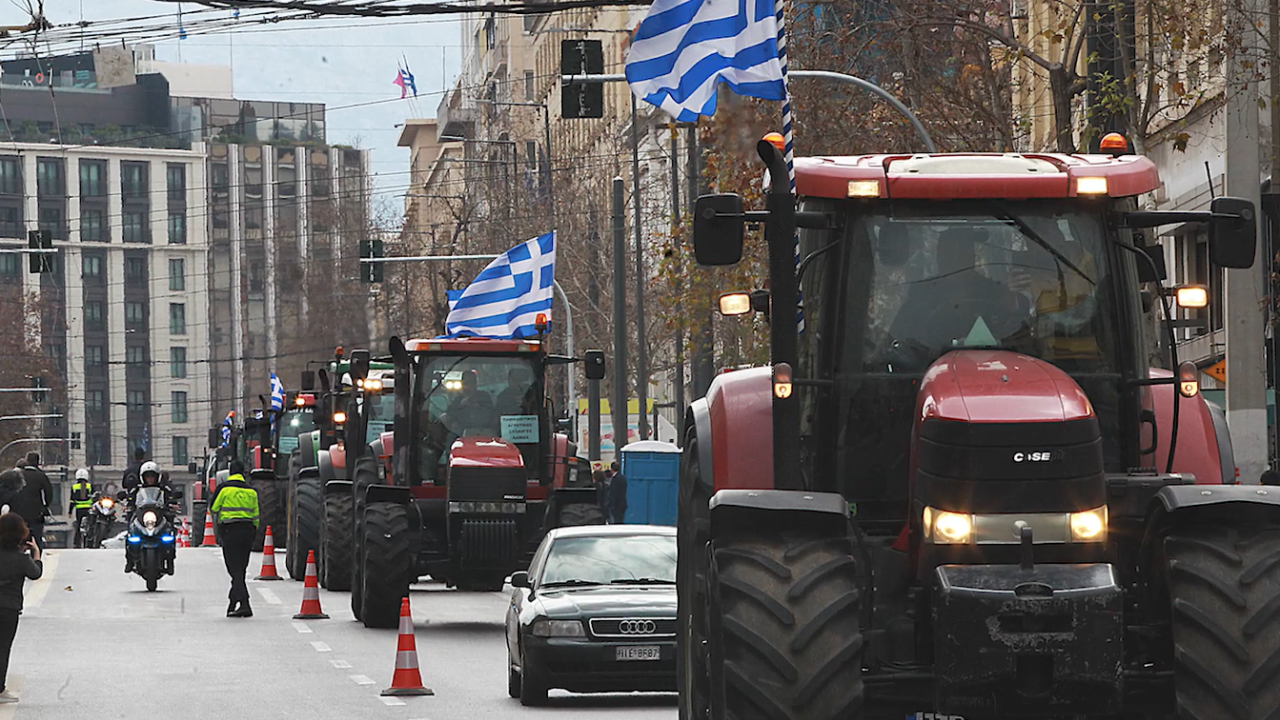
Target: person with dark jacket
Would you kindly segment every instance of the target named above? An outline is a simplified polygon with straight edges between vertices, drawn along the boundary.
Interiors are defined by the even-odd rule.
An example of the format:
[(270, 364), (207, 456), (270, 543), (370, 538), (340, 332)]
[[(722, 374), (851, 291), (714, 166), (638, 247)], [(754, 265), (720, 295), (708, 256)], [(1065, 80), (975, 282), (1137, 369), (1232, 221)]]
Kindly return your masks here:
[(4, 704), (18, 702), (18, 697), (5, 688), (11, 650), (16, 634), (19, 618), (23, 608), (23, 587), (26, 579), (37, 580), (44, 574), (40, 547), (32, 537), (23, 518), (15, 513), (10, 512), (0, 515), (0, 703)]
[(134, 452), (134, 461), (126, 469), (123, 475), (122, 482), (122, 488), (126, 491), (130, 491), (142, 483), (141, 468), (145, 460), (146, 451), (141, 448), (136, 448)]
[(22, 470), (14, 468), (0, 473), (0, 510), (6, 512), (11, 511), (18, 505), (18, 498), (25, 484)]
[(32, 452), (27, 455), (25, 465), (21, 468), (25, 484), (12, 510), (22, 517), (41, 550), (45, 550), (44, 535), (45, 518), (53, 514), (49, 508), (54, 496), (52, 485), (48, 477), (39, 466), (40, 458), (38, 453)]
[(607, 495), (608, 499), (608, 506), (606, 515), (610, 524), (624, 524), (627, 506), (626, 487), (626, 479), (620, 469), (620, 464), (615, 460), (611, 465), (612, 475), (609, 480)]

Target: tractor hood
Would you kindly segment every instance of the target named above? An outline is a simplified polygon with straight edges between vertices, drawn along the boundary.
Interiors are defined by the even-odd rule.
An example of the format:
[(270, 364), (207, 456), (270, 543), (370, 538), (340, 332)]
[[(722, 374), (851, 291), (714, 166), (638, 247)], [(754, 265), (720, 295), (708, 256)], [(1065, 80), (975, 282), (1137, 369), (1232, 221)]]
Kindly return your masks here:
[(452, 469), (474, 468), (483, 467), (524, 469), (523, 457), (514, 444), (500, 438), (481, 436), (467, 436), (458, 438), (451, 446), (449, 464)]
[(937, 420), (973, 423), (1008, 423), (1069, 422), (1093, 417), (1093, 409), (1086, 395), (1066, 373), (1049, 363), (1030, 356), (1003, 350), (962, 350), (949, 353), (936, 360), (922, 379), (920, 394), (920, 421)]

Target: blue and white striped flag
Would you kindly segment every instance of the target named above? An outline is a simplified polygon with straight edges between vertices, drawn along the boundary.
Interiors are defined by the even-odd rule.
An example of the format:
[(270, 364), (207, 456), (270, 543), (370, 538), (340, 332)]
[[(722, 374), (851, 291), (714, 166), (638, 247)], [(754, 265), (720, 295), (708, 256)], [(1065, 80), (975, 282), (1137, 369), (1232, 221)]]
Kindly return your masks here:
[(226, 447), (229, 445), (231, 437), (231, 426), (233, 411), (225, 417), (221, 430), (222, 442), (221, 447)]
[(446, 290), (446, 297), (449, 309), (452, 310), (460, 298), (465, 290), (463, 289), (456, 290)]
[(680, 122), (694, 122), (699, 115), (711, 116), (715, 113), (717, 84), (724, 82), (736, 94), (771, 100), (784, 100), (786, 96), (784, 73), (778, 50), (778, 27), (774, 0), (656, 0), (638, 28), (627, 57), (625, 73), (633, 93), (639, 98), (660, 108)]
[(451, 305), (446, 321), (446, 337), (474, 336), (507, 339), (531, 337), (538, 335), (535, 325), (536, 316), (541, 313), (550, 318), (554, 285), (555, 235), (554, 231), (518, 245), (494, 260), (468, 285)]
[(270, 372), (270, 386), (271, 390), (270, 409), (277, 412), (282, 411), (285, 403), (285, 388), (274, 372)]

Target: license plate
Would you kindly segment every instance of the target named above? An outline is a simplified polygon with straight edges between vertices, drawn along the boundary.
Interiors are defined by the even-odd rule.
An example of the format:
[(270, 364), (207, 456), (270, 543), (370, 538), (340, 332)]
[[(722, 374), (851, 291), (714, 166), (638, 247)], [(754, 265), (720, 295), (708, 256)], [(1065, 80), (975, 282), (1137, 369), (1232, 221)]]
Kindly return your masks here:
[(660, 660), (660, 647), (656, 646), (621, 646), (616, 648), (616, 661), (635, 661)]

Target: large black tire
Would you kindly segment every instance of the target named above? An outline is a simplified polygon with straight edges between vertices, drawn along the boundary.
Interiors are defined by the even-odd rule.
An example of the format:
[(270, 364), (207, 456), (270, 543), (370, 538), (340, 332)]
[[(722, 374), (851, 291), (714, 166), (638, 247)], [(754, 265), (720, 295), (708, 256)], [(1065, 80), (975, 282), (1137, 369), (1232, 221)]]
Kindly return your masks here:
[(1257, 528), (1190, 527), (1164, 539), (1165, 568), (1172, 623), (1174, 673), (1177, 717), (1186, 720), (1259, 720), (1280, 716), (1280, 685), (1275, 680), (1275, 669), (1280, 660), (1280, 545), (1280, 530)]
[[(253, 552), (262, 552), (264, 543), (266, 527), (273, 524), (277, 513), (277, 506), (280, 501), (278, 483), (273, 479), (267, 480), (250, 479), (249, 484), (257, 493), (260, 519), (252, 548)], [(273, 538), (282, 528), (273, 526)]]
[(353, 477), (353, 542), (351, 580), (349, 585), (351, 589), (351, 610), (356, 620), (363, 621), (363, 595), (359, 590), (362, 586), (364, 569), (362, 565), (364, 528), (364, 505), (365, 491), (368, 486), (378, 482), (377, 464), (374, 458), (377, 454), (376, 448), (372, 448), (369, 456), (363, 456), (355, 462)]
[(708, 546), (711, 530), (707, 494), (703, 488), (697, 450), (698, 440), (691, 431), (687, 437), (679, 486), (677, 575), (678, 583), (677, 685), (679, 690), (679, 720), (707, 720), (710, 702), (710, 683), (704, 648), (707, 630)]
[(846, 538), (826, 538), (790, 529), (766, 533), (743, 533), (715, 540), (711, 566), (709, 623), (712, 717), (717, 719), (804, 720), (855, 720), (862, 717), (864, 693), (862, 674), (863, 642), (860, 626), (860, 593), (855, 561)]
[(324, 520), (321, 532), (321, 543), (324, 560), (324, 571), (321, 580), (329, 591), (346, 591), (351, 590), (352, 562), (354, 546), (353, 533), (353, 498), (348, 492), (328, 494), (324, 499)]
[(296, 570), (298, 579), (305, 579), (308, 551), (315, 551), (318, 566), (322, 562), (319, 540), (320, 527), (323, 517), (323, 504), (322, 489), (318, 480), (307, 478), (299, 481), (296, 485), (293, 524), (297, 528), (291, 545), (293, 564), (289, 569), (291, 577)]
[[(299, 546), (297, 535), (299, 531), (296, 520), (296, 503), (297, 487), (300, 480), (301, 461), (299, 449), (295, 447), (290, 456), (289, 463), (289, 472), (285, 487), (286, 537), (285, 562), (286, 570), (291, 578), (298, 581), (304, 581), (305, 561), (305, 554), (303, 554), (301, 566), (296, 557)], [(295, 576), (294, 570), (301, 568)]]
[(398, 626), (401, 600), (408, 595), (413, 564), (410, 550), (409, 523), (405, 506), (393, 503), (380, 502), (368, 505), (365, 510), (363, 538), (361, 544), (362, 562), (361, 585), (352, 591), (361, 595), (361, 620), (368, 628), (393, 628)]
[(560, 508), (558, 515), (558, 527), (565, 527), (595, 525), (602, 525), (606, 522), (602, 508), (593, 503), (571, 503)]

